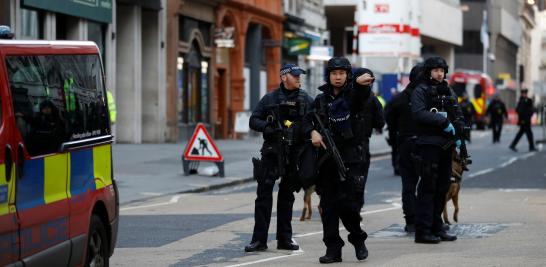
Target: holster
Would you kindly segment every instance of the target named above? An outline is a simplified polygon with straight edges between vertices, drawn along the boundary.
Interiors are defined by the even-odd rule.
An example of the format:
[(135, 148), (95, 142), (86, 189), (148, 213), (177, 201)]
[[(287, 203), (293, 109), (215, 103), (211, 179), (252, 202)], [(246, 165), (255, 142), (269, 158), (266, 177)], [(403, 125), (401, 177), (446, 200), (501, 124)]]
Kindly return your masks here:
[(256, 181), (259, 182), (259, 183), (264, 181), (265, 179), (265, 168), (264, 168), (262, 160), (255, 157), (252, 158), (253, 170), (253, 176)]

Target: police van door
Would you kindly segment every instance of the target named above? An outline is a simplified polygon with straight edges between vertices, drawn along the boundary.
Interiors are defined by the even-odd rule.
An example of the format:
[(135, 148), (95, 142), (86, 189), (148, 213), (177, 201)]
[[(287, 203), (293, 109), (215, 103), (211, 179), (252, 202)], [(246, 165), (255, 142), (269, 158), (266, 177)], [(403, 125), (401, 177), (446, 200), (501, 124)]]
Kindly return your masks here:
[(16, 197), (15, 201), (20, 230), (20, 257), (23, 262), (31, 261), (38, 266), (67, 266), (70, 254), (70, 243), (69, 239), (67, 179), (68, 175), (68, 153), (59, 153), (59, 149), (66, 131), (65, 120), (63, 113), (66, 108), (63, 91), (63, 84), (57, 72), (56, 56), (50, 55), (45, 56), (29, 55), (7, 55), (5, 59), (7, 73), (13, 106), (13, 113), (16, 121), (14, 134), (16, 142), (15, 162), (16, 166)]
[[(18, 235), (18, 227), (16, 215), (15, 201), (14, 152), (10, 143), (10, 135), (4, 115), (8, 109), (6, 104), (7, 88), (5, 88), (6, 80), (5, 75), (0, 75), (0, 267), (18, 260), (19, 252), (19, 246), (17, 245)], [(0, 64), (0, 73), (4, 73), (2, 64)]]

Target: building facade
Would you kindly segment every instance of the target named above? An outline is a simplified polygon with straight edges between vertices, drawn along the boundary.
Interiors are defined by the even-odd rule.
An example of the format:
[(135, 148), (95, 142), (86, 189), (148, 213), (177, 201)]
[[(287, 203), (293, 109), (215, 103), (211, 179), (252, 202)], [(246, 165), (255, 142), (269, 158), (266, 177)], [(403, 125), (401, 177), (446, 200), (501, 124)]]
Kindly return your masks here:
[(0, 24), (10, 25), (17, 39), (74, 40), (87, 40), (95, 42), (101, 51), (108, 90), (112, 92), (117, 104), (117, 120), (113, 130), (116, 141), (133, 143), (150, 142), (163, 142), (165, 138), (164, 118), (165, 114), (164, 77), (164, 23), (163, 0), (142, 1), (138, 0), (100, 0), (78, 1), (74, 0), (54, 1), (26, 0), (5, 0), (0, 3)]
[(325, 0), (326, 12), (330, 41), (334, 47), (334, 56), (347, 56), (352, 59), (356, 66), (364, 66), (373, 70), (378, 78), (378, 88), (374, 88), (388, 101), (393, 92), (401, 89), (404, 77), (407, 82), (407, 76), (412, 66), (426, 58), (435, 55), (444, 57), (450, 66), (454, 66), (454, 55), (455, 47), (462, 44), (462, 13), (459, 0), (413, 0), (407, 1), (385, 0)]
[[(218, 7), (216, 24), (218, 28), (233, 27), (233, 36), (234, 48), (225, 48), (217, 53), (224, 53), (217, 57), (217, 63), (216, 72), (219, 83), (215, 95), (217, 105), (216, 120), (219, 128), (223, 131), (220, 137), (234, 136), (233, 131), (237, 112), (251, 111), (256, 106), (260, 99), (266, 92), (278, 87), (280, 82), (279, 71), (281, 64), (282, 23), (284, 18), (282, 12), (282, 4), (280, 0), (269, 1), (263, 0), (238, 0), (236, 1), (225, 1)], [(228, 101), (226, 105), (221, 101)]]
[(302, 86), (309, 94), (314, 96), (319, 93), (317, 89), (324, 81), (324, 70), (325, 64), (332, 54), (331, 46), (324, 45), (328, 42), (326, 27), (326, 19), (324, 5), (322, 0), (283, 0), (283, 10), (285, 17), (283, 35), (282, 62), (298, 64), (302, 68), (306, 69), (307, 74), (303, 76)]

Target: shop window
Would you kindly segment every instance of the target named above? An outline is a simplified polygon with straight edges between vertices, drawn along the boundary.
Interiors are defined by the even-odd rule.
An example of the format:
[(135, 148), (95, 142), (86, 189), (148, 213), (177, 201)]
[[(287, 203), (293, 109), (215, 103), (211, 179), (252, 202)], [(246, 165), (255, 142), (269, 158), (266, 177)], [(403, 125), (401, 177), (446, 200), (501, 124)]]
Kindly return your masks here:
[[(177, 67), (180, 99), (179, 100), (180, 113), (179, 117), (182, 124), (194, 124), (200, 122), (209, 123), (209, 117), (209, 61), (201, 56), (198, 44), (194, 41), (192, 47), (189, 52), (182, 57), (179, 57)], [(180, 88), (180, 82), (182, 85)]]
[(50, 56), (7, 56), (6, 62), (15, 115), (18, 128), (30, 156), (36, 156), (58, 152), (62, 143), (71, 141), (75, 141), (91, 137), (109, 134), (107, 112), (101, 67), (99, 57), (94, 55), (87, 55), (65, 56), (54, 55)]

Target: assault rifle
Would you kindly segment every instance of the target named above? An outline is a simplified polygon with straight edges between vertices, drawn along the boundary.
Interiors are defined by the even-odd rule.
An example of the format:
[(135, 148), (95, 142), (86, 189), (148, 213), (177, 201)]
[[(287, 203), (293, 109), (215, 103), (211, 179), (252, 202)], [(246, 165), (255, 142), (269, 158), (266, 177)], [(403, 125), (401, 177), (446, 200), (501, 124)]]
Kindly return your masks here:
[(279, 176), (286, 176), (286, 166), (289, 162), (287, 156), (289, 152), (288, 146), (293, 145), (293, 133), (292, 129), (283, 126), (281, 122), (280, 113), (281, 104), (275, 104), (273, 105), (269, 105), (265, 107), (267, 114), (266, 121), (271, 124), (274, 124), (276, 137), (275, 139), (278, 153), (277, 154), (278, 168)]
[(337, 168), (341, 183), (345, 181), (347, 177), (347, 169), (344, 164), (340, 154), (335, 144), (330, 131), (328, 128), (326, 128), (317, 113), (312, 113), (314, 114), (319, 126), (319, 131), (325, 141), (326, 149), (327, 153), (333, 158), (337, 167)]

